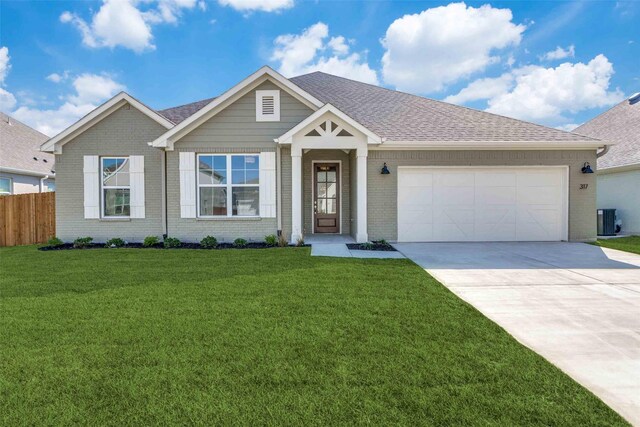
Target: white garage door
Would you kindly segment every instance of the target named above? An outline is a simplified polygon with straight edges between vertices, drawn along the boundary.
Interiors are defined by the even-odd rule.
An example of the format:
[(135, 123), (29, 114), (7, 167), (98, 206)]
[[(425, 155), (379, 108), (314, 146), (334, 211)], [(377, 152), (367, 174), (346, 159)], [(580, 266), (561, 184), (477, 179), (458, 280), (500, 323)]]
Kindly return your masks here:
[(454, 241), (558, 241), (567, 239), (567, 167), (561, 167), (443, 168), (433, 167), (399, 167), (398, 172), (398, 242)]

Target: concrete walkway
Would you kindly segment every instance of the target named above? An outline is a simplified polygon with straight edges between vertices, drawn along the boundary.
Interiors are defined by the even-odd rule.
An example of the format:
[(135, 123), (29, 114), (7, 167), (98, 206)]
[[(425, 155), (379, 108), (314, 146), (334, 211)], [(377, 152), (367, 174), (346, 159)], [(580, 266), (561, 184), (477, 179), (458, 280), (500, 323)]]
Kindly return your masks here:
[(543, 356), (590, 390), (633, 424), (640, 426), (640, 256), (580, 243), (426, 243), (422, 244), (396, 244), (396, 248), (425, 269), (457, 295), (474, 306), (488, 317), (500, 325), (521, 342)]

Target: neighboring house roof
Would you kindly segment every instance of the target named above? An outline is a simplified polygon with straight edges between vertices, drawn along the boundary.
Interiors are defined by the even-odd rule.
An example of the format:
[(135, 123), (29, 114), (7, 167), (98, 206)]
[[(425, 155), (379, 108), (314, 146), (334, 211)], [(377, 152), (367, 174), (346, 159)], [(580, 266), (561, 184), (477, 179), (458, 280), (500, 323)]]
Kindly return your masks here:
[(640, 165), (640, 94), (636, 94), (575, 129), (574, 133), (585, 135), (617, 143), (610, 147), (609, 151), (598, 159), (598, 169), (603, 169), (636, 165)]
[(38, 131), (3, 113), (0, 112), (0, 169), (8, 172), (29, 174), (29, 172), (38, 176), (53, 175), (55, 170), (55, 157), (51, 154), (40, 152), (40, 145), (49, 138)]
[(213, 97), (191, 103), (156, 111), (171, 121), (176, 124), (178, 124), (204, 107), (212, 101), (216, 99), (216, 97)]

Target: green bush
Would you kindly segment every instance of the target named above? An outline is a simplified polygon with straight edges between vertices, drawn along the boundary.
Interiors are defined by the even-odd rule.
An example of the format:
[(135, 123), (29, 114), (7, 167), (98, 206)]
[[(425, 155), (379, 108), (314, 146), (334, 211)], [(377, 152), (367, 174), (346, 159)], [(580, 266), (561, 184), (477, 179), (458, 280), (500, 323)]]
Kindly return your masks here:
[(234, 240), (233, 245), (234, 247), (239, 248), (243, 248), (247, 246), (247, 240), (246, 240), (242, 238), (238, 238)]
[(143, 242), (143, 247), (153, 247), (159, 244), (159, 238), (156, 236), (146, 236)]
[(273, 247), (277, 245), (278, 245), (278, 238), (277, 236), (272, 234), (273, 235), (269, 235), (265, 236), (265, 239), (264, 239), (267, 246)]
[(122, 247), (126, 245), (126, 243), (123, 239), (119, 238), (113, 238), (106, 241), (106, 245), (104, 245), (108, 248), (113, 247), (119, 248), (117, 247)]
[(62, 246), (65, 243), (59, 238), (54, 236), (47, 241), (47, 246), (56, 247)]
[(218, 247), (218, 243), (217, 239), (213, 236), (206, 236), (201, 240), (200, 244), (202, 248), (208, 249), (212, 249)]
[(89, 247), (92, 243), (94, 238), (90, 237), (80, 237), (76, 239), (75, 239), (73, 243), (74, 248), (82, 248)]
[(360, 245), (360, 246), (362, 250), (372, 250), (374, 247), (373, 243), (369, 242), (365, 242)]
[(388, 242), (384, 239), (382, 239), (376, 242), (379, 244), (385, 246), (390, 246)]
[(164, 247), (167, 248), (176, 248), (180, 247), (182, 243), (179, 239), (170, 237), (168, 237), (164, 239)]

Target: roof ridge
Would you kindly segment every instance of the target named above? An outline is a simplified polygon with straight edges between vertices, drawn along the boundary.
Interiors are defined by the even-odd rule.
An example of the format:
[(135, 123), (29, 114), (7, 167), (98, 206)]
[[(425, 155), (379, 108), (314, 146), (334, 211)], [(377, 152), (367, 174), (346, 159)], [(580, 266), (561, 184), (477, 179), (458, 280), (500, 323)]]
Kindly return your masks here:
[(292, 79), (313, 74), (321, 74), (336, 78), (345, 80), (364, 85), (370, 86), (379, 89), (418, 98), (424, 100), (436, 102), (451, 107), (456, 107), (477, 113), (483, 113), (529, 125), (532, 125), (557, 132), (582, 136), (595, 141), (599, 141), (599, 139), (562, 130), (524, 120), (473, 108), (467, 106), (455, 104), (432, 98), (385, 87), (348, 78), (320, 71), (316, 71), (289, 78)]

